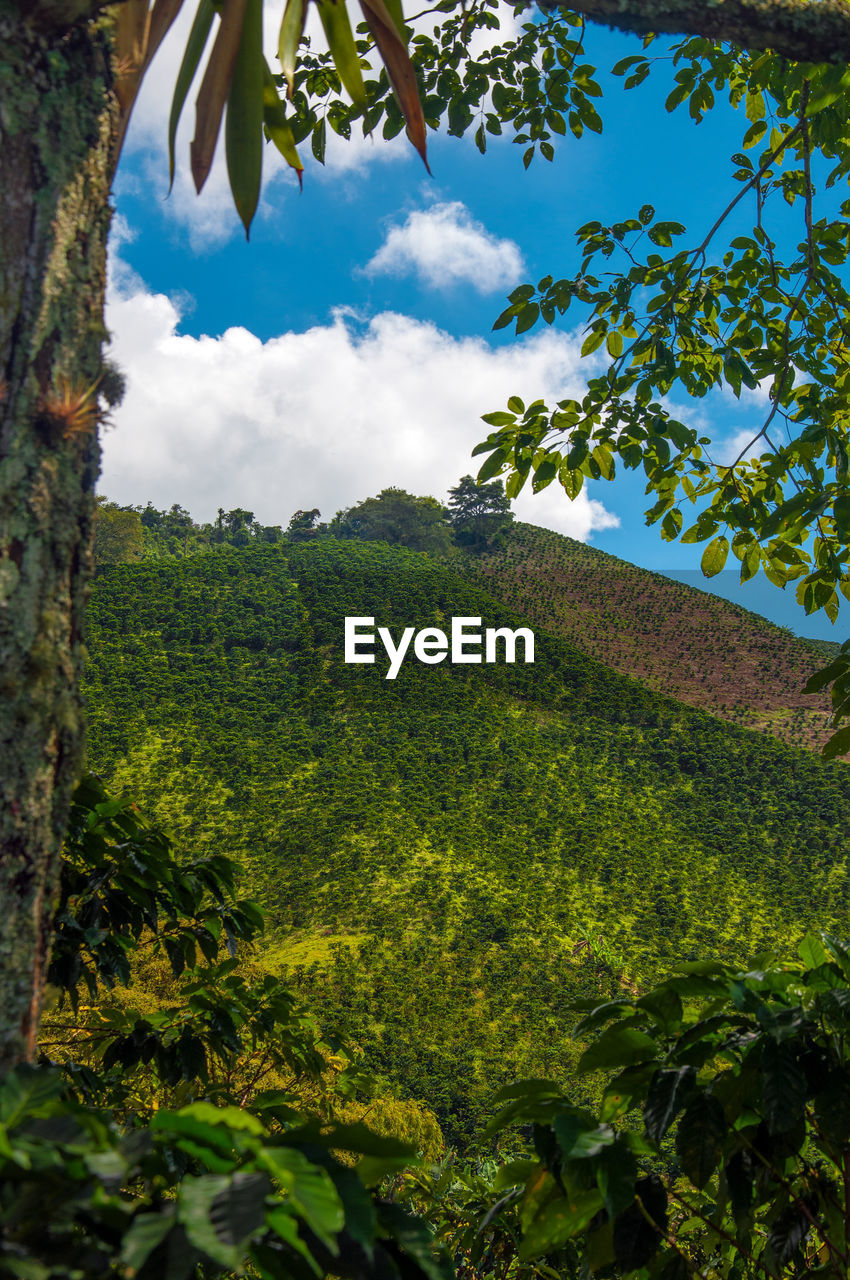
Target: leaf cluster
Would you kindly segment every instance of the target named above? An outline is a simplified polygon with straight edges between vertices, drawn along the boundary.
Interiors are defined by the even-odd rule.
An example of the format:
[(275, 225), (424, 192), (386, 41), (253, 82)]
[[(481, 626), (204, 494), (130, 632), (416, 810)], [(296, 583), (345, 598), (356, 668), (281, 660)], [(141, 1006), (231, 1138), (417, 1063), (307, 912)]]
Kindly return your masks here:
[[(59, 1072), (22, 1067), (0, 1082), (0, 1275), (18, 1280), (105, 1276), (174, 1277), (233, 1275), (247, 1267), (263, 1278), (322, 1276), (331, 1268), (339, 1276), (387, 1275), (410, 1280), (443, 1280), (449, 1273), (425, 1225), (371, 1191), (375, 1183), (410, 1157), (410, 1148), (357, 1126), (305, 1124), (270, 1130), (264, 1120), (275, 1117), (274, 1104), (257, 1113), (198, 1101), (176, 1111), (158, 1110), (147, 1127), (121, 1130), (106, 1111), (68, 1100)], [(349, 1163), (340, 1163), (339, 1152), (349, 1153)]]
[(579, 1059), (577, 1075), (604, 1070), (609, 1075), (598, 1110), (579, 1109), (549, 1081), (529, 1081), (504, 1090), (494, 1130), (519, 1121), (532, 1125), (536, 1160), (530, 1172), (518, 1165), (508, 1180), (517, 1188), (522, 1231), (519, 1257), (541, 1257), (571, 1241), (589, 1274), (657, 1276), (724, 1275), (845, 1275), (848, 1262), (848, 1208), (846, 1193), (850, 1135), (847, 1023), (850, 950), (828, 935), (809, 935), (799, 947), (799, 960), (784, 963), (765, 955), (744, 972), (720, 963), (694, 962), (639, 997), (624, 996), (588, 1009), (575, 1034), (598, 1033)]
[[(794, 581), (801, 606), (837, 617), (839, 595), (848, 595), (847, 393), (847, 218), (850, 203), (830, 195), (850, 173), (850, 122), (844, 67), (792, 64), (771, 53), (750, 56), (695, 37), (676, 46), (674, 87), (666, 100), (668, 112), (686, 104), (697, 122), (722, 93), (747, 121), (739, 150), (731, 158), (737, 191), (711, 226), (687, 248), (673, 248), (687, 229), (646, 205), (617, 223), (588, 222), (577, 231), (579, 266), (572, 277), (544, 279), (515, 288), (495, 328), (514, 324), (518, 335), (579, 309), (585, 334), (581, 352), (590, 366), (583, 398), (526, 405), (516, 398), (484, 419), (494, 430), (475, 452), (487, 455), (481, 478), (507, 473), (508, 494), (515, 496), (530, 478), (535, 492), (557, 480), (573, 500), (587, 481), (613, 480), (619, 468), (642, 471), (652, 500), (645, 517), (668, 540), (706, 544), (701, 566), (708, 577), (720, 572), (732, 552), (745, 582), (760, 570), (779, 588)], [(716, 442), (678, 417), (669, 400), (677, 391), (696, 400), (726, 389), (739, 399), (745, 390), (764, 395), (763, 421), (732, 457), (724, 458)], [(632, 55), (614, 68), (632, 88), (650, 73), (647, 55)], [(798, 232), (796, 240), (787, 231), (789, 207)], [(741, 226), (747, 207), (753, 220)]]

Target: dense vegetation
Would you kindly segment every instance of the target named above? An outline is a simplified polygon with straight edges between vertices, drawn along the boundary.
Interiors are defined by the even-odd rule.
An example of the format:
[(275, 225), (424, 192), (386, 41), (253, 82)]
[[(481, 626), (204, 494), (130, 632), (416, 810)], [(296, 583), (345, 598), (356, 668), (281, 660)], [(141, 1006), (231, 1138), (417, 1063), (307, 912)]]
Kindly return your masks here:
[(839, 647), (836, 643), (805, 641), (740, 606), (656, 573), (649, 572), (587, 545), (534, 526), (515, 524), (509, 543), (486, 556), (459, 562), (459, 567), (499, 599), (616, 670), (637, 677), (654, 689), (747, 728), (760, 729), (797, 746), (820, 747), (828, 735), (829, 700), (803, 692), (808, 679)]
[(469, 1140), (497, 1085), (526, 1074), (564, 1079), (577, 1053), (565, 1007), (576, 995), (595, 996), (640, 983), (678, 959), (714, 954), (734, 962), (767, 944), (790, 945), (811, 924), (847, 928), (848, 902), (844, 848), (850, 782), (846, 770), (663, 698), (587, 657), (567, 641), (538, 631), (535, 665), (427, 666), (407, 660), (395, 682), (384, 679), (386, 665), (347, 666), (342, 663), (343, 616), (371, 615), (397, 635), (403, 626), (445, 625), (451, 615), (481, 616), (485, 626), (524, 622), (447, 566), (397, 547), (328, 538), (105, 569), (93, 597), (89, 643), (90, 764), (133, 793), (187, 848), (236, 856), (271, 915), (272, 935), (263, 963), (287, 969), (302, 992), (321, 1002), (323, 1025), (344, 1027), (395, 1087), (434, 1106), (450, 1140)]
[[(98, 779), (88, 776), (75, 794), (59, 867), (61, 891), (55, 914), (49, 984), (54, 1008), (40, 1026), (40, 1063), (19, 1065), (0, 1080), (0, 1275), (3, 1280), (211, 1279), (249, 1272), (263, 1280), (305, 1280), (328, 1271), (356, 1280), (378, 1273), (388, 1280), (449, 1280), (448, 1257), (436, 1253), (429, 1229), (381, 1195), (388, 1178), (432, 1145), (437, 1122), (421, 1109), (370, 1096), (367, 1107), (356, 1100), (367, 1084), (340, 1044), (322, 1041), (312, 1018), (282, 984), (247, 955), (264, 922), (256, 903), (235, 896), (236, 866), (223, 856), (182, 860), (164, 835), (146, 824), (132, 800), (109, 796)], [(369, 1110), (370, 1129), (357, 1122)]]

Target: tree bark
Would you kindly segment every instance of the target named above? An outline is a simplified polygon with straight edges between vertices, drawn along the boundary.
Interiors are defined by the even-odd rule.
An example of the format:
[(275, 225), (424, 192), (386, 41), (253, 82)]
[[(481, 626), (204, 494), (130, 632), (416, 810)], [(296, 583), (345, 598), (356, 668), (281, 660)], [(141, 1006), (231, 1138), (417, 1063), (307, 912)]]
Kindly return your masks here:
[(114, 167), (117, 109), (111, 89), (109, 22), (80, 21), (65, 30), (35, 32), (8, 4), (0, 9), (0, 1074), (33, 1055), (49, 942), (60, 851), (72, 790), (81, 770), (83, 741), (79, 678), (82, 655), (82, 616), (90, 577), (94, 488), (98, 471), (97, 386), (105, 337), (103, 316), (110, 185)]

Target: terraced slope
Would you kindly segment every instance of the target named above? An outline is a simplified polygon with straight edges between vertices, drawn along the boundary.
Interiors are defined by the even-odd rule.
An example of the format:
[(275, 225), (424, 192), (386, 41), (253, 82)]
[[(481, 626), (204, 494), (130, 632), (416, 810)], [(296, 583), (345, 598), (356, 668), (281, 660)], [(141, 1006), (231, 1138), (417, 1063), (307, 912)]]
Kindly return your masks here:
[(654, 690), (742, 726), (763, 731), (794, 745), (818, 750), (827, 736), (828, 698), (801, 692), (810, 674), (828, 661), (814, 645), (735, 604), (631, 564), (566, 537), (530, 525), (518, 524), (506, 549), (466, 563), (469, 574), (497, 598), (616, 671), (636, 677)]

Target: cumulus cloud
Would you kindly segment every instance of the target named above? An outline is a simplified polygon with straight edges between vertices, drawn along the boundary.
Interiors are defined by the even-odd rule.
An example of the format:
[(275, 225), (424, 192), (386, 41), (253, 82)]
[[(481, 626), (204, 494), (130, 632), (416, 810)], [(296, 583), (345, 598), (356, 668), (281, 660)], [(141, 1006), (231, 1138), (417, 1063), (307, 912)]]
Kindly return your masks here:
[(482, 294), (503, 290), (518, 282), (524, 269), (522, 254), (514, 241), (493, 236), (480, 222), (473, 219), (465, 205), (459, 201), (437, 203), (428, 209), (411, 212), (403, 224), (390, 229), (383, 244), (364, 269), (368, 275), (384, 274), (397, 275), (415, 274), (422, 283), (433, 288), (445, 288), (461, 284), (470, 285)]
[[(470, 451), (488, 430), (479, 415), (502, 406), (509, 395), (574, 395), (580, 392), (578, 342), (574, 336), (549, 332), (500, 349), (478, 339), (452, 337), (432, 324), (386, 312), (366, 322), (340, 311), (326, 324), (262, 341), (241, 327), (216, 336), (181, 335), (175, 302), (118, 273), (109, 288), (108, 323), (113, 335), (112, 353), (127, 375), (128, 393), (105, 440), (101, 490), (122, 503), (184, 504), (199, 519), (212, 519), (218, 506), (249, 508), (265, 523), (286, 524), (294, 509), (318, 507), (326, 517), (390, 485), (443, 498), (461, 474), (477, 470)], [(594, 530), (615, 526), (616, 518), (584, 491), (573, 504), (553, 485), (539, 495), (523, 494), (514, 506), (519, 517), (586, 540)]]

